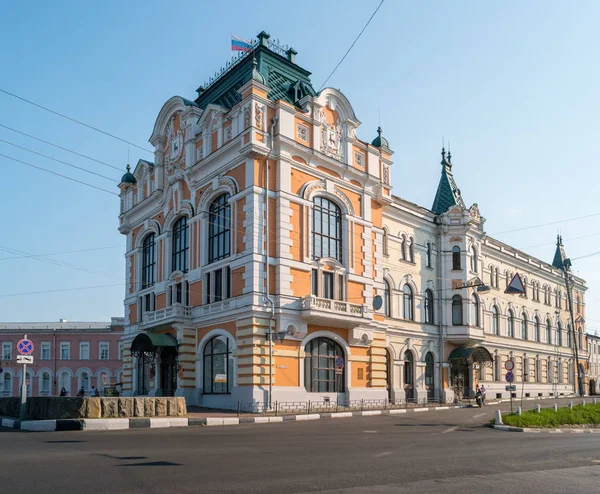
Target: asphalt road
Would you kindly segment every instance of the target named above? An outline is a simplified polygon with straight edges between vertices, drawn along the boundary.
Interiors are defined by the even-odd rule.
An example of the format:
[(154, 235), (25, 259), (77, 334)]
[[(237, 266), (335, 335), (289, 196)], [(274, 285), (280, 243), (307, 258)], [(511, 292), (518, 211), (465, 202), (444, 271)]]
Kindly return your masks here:
[(493, 405), (487, 408), (414, 413), (394, 416), (363, 417), (269, 424), (171, 429), (142, 429), (112, 432), (76, 432), (24, 433), (3, 429), (0, 433), (0, 492), (57, 493), (183, 492), (290, 493), (313, 492), (342, 493), (385, 493), (530, 492), (559, 493), (600, 492), (600, 434), (534, 434), (501, 432), (484, 427), (496, 408), (508, 405)]

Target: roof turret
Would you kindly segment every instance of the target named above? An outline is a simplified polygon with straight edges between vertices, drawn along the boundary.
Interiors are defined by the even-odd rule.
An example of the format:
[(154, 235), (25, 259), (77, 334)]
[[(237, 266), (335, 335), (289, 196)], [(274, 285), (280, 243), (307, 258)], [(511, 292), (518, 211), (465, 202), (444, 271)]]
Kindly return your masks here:
[(457, 206), (463, 209), (467, 209), (462, 198), (461, 193), (454, 180), (452, 170), (451, 156), (450, 152), (446, 155), (445, 148), (442, 148), (442, 159), (441, 163), (442, 167), (442, 171), (440, 180), (432, 208), (432, 211), (437, 214), (445, 213), (451, 206)]
[(126, 168), (126, 173), (122, 176), (121, 183), (132, 185), (136, 184), (137, 182), (136, 178), (134, 176), (130, 171), (130, 165), (128, 164)]
[(388, 148), (389, 150), (389, 144), (387, 140), (387, 139), (382, 136), (382, 128), (378, 127), (377, 131), (378, 135), (372, 142), (371, 144), (376, 147), (381, 148)]

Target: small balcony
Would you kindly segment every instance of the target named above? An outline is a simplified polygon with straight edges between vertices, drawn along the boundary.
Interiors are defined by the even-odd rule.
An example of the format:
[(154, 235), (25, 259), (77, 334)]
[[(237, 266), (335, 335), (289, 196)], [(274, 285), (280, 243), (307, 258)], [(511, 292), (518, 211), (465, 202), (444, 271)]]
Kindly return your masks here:
[(191, 307), (179, 304), (175, 304), (171, 306), (151, 312), (144, 313), (142, 319), (142, 327), (167, 325), (172, 323), (185, 322), (191, 320)]
[(352, 327), (363, 324), (373, 318), (367, 306), (362, 304), (356, 304), (332, 299), (320, 298), (310, 295), (301, 299), (302, 316), (308, 321), (313, 323), (324, 322), (331, 326), (346, 327)]
[(451, 343), (466, 345), (478, 344), (485, 340), (485, 337), (483, 329), (478, 327), (466, 325), (454, 326), (447, 326), (446, 340)]

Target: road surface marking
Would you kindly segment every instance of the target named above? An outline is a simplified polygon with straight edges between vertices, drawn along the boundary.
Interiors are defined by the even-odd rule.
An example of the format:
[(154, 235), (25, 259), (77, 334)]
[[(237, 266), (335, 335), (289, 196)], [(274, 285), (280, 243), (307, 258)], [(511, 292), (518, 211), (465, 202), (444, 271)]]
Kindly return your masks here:
[(451, 427), (442, 432), (444, 434), (455, 431), (457, 430), (459, 426), (454, 426), (452, 427)]
[(485, 413), (482, 413), (474, 415), (473, 419), (474, 418), (476, 419), (484, 416), (488, 414)]
[(365, 430), (364, 433), (377, 433), (377, 431), (371, 430)]
[(376, 458), (378, 458), (386, 456), (392, 455), (392, 452), (381, 452), (383, 453), (379, 453), (373, 456)]

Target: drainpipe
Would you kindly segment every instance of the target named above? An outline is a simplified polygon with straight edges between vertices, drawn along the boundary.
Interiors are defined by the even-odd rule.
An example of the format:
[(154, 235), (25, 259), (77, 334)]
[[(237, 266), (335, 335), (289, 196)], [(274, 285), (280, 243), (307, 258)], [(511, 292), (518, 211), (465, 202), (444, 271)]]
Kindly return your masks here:
[(269, 329), (268, 333), (269, 345), (269, 383), (267, 407), (271, 409), (272, 391), (272, 380), (273, 376), (272, 367), (273, 352), (272, 329), (272, 321), (274, 317), (274, 310), (275, 306), (274, 302), (269, 295), (269, 211), (268, 197), (269, 185), (269, 171), (268, 160), (273, 150), (274, 138), (274, 129), (279, 119), (275, 116), (272, 121), (270, 136), (270, 148), (265, 160), (265, 234), (265, 296), (266, 303), (270, 304)]
[(438, 321), (440, 340), (439, 360), (440, 366), (440, 378), (439, 382), (440, 388), (440, 401), (441, 401), (443, 390), (443, 375), (444, 353), (444, 323), (443, 319), (445, 311), (443, 303), (445, 296), (445, 282), (443, 257), (442, 234), (442, 225), (439, 223), (438, 244), (438, 277), (441, 285), (438, 291), (438, 313), (439, 311)]
[(58, 385), (56, 371), (56, 328), (53, 328), (53, 367), (54, 385), (53, 396), (56, 396), (55, 397), (59, 395), (58, 390)]

